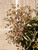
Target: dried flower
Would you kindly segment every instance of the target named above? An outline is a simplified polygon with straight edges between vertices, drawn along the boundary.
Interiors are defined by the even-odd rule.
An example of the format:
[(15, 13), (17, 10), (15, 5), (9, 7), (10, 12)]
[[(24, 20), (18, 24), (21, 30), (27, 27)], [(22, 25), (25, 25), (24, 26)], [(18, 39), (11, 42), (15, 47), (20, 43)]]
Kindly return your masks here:
[[(30, 40), (29, 36), (26, 35), (26, 37), (22, 35), (24, 35), (24, 33), (25, 31), (24, 28), (26, 25), (27, 22), (29, 22), (31, 19), (33, 17), (31, 15), (32, 12), (35, 11), (34, 9), (31, 9), (31, 7), (30, 6), (20, 7), (20, 9), (17, 9), (17, 11), (15, 10), (16, 8), (15, 4), (12, 4), (12, 9), (9, 9), (9, 11), (7, 12), (7, 15), (8, 17), (7, 18), (4, 18), (4, 20), (8, 21), (9, 23), (12, 23), (9, 25), (9, 24), (6, 24), (7, 25), (7, 27), (11, 25), (10, 30), (12, 28), (12, 30), (11, 31), (9, 31), (8, 38), (10, 41), (14, 42), (14, 45), (16, 43), (16, 44), (20, 44), (21, 37), (24, 40), (24, 37), (25, 37), (25, 39), (27, 39), (27, 41), (26, 42), (24, 42), (25, 44), (24, 44), (24, 47), (23, 48), (21, 43), (21, 48), (22, 48), (22, 50), (25, 50), (25, 48), (24, 47), (28, 46), (29, 45), (30, 46), (30, 41), (29, 40)], [(25, 28), (27, 32), (28, 31), (28, 29), (26, 29), (27, 27)], [(9, 11), (11, 11), (11, 13), (8, 13)], [(19, 7), (19, 5), (17, 5)], [(17, 15), (16, 12), (17, 12)], [(26, 47), (29, 48), (29, 47)], [(10, 16), (10, 18), (9, 17)], [(26, 44), (26, 46), (25, 45)], [(13, 10), (12, 10), (13, 9)], [(24, 31), (24, 32), (23, 32)], [(10, 34), (10, 35), (9, 34)], [(22, 37), (23, 37), (23, 38)], [(22, 42), (22, 41), (21, 41)], [(17, 45), (16, 46), (17, 46)]]

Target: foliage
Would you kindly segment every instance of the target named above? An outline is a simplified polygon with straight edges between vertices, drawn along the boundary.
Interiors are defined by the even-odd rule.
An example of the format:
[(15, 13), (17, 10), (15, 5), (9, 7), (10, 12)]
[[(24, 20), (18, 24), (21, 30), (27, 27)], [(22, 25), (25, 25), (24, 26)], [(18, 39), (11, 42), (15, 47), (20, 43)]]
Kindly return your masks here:
[[(36, 17), (34, 19), (29, 21), (28, 24), (25, 25), (24, 28), (23, 32), (24, 34), (21, 40), (21, 44), (25, 47), (26, 50), (28, 49), (29, 50), (33, 49), (32, 50), (34, 49), (35, 50), (35, 48), (38, 48), (38, 45), (37, 47), (38, 43), (38, 20), (37, 21), (38, 18), (37, 16), (37, 19), (35, 19)], [(29, 23), (29, 27), (28, 25)], [(22, 39), (23, 39), (23, 40), (22, 41)], [(37, 42), (37, 45), (36, 43)]]

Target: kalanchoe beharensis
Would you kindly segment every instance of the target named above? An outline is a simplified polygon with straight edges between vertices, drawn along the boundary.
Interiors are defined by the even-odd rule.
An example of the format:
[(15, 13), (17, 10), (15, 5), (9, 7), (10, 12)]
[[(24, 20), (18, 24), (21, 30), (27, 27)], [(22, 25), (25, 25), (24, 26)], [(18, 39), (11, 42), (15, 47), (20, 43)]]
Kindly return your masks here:
[[(35, 20), (35, 18), (34, 19), (32, 18), (31, 14), (36, 11), (34, 9), (31, 9), (31, 7), (30, 6), (21, 7), (19, 8), (19, 5), (18, 5), (18, 9), (16, 10), (16, 7), (15, 4), (12, 4), (12, 8), (7, 11), (7, 18), (4, 18), (4, 20), (6, 20), (6, 22), (9, 22), (6, 24), (6, 26), (5, 26), (7, 28), (9, 27), (11, 30), (8, 31), (8, 33), (6, 33), (8, 35), (6, 40), (9, 40), (8, 43), (10, 43), (11, 44), (12, 43), (16, 44), (16, 46), (18, 47), (19, 50), (31, 50), (30, 48), (32, 48), (35, 49), (35, 47), (34, 48), (32, 47), (34, 45), (36, 46), (35, 44), (36, 44), (36, 42), (37, 40), (35, 40), (36, 39), (36, 35), (38, 33), (38, 20)], [(16, 14), (16, 12), (18, 13)], [(35, 42), (34, 41), (35, 41)], [(34, 44), (33, 44), (34, 43)], [(32, 44), (33, 44), (33, 45)], [(21, 48), (20, 48), (21, 47)]]

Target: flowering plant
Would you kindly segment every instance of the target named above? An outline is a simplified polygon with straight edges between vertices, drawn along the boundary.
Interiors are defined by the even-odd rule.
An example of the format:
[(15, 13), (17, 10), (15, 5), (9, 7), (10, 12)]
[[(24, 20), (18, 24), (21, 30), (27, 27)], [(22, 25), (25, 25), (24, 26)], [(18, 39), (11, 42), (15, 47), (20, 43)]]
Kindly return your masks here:
[[(4, 18), (4, 20), (5, 20), (9, 23), (5, 25), (7, 26), (4, 27), (7, 27), (5, 28), (10, 27), (10, 29), (12, 30), (8, 31), (7, 36), (8, 34), (7, 40), (10, 40), (8, 42), (11, 44), (12, 41), (15, 45), (16, 43), (16, 45), (18, 48), (18, 50), (31, 50), (32, 48), (32, 50), (36, 48), (37, 47), (38, 49), (37, 44), (38, 46), (37, 41), (37, 39), (36, 39), (38, 32), (38, 21), (37, 17), (32, 17), (32, 13), (36, 11), (33, 9), (32, 10), (30, 6), (20, 7), (20, 9), (18, 4), (17, 7), (18, 5), (18, 9), (16, 11), (16, 7), (15, 4), (12, 4), (12, 8), (8, 10), (10, 11), (7, 11), (7, 18)], [(17, 12), (17, 15), (16, 13)], [(21, 47), (21, 48), (20, 49), (20, 47)]]

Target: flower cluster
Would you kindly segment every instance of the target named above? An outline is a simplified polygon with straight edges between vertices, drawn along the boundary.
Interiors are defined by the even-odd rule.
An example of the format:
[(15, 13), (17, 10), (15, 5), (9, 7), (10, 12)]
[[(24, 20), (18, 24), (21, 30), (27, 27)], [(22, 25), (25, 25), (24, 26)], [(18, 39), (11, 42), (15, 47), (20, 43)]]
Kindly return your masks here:
[[(27, 6), (24, 7), (21, 7), (19, 8), (19, 5), (17, 5), (18, 6), (18, 9), (16, 10), (16, 7), (15, 4), (12, 4), (12, 8), (7, 11), (7, 17), (3, 19), (6, 20), (7, 22), (10, 22), (8, 24), (6, 24), (6, 26), (5, 26), (7, 28), (7, 27), (10, 27), (11, 30), (7, 33), (8, 35), (7, 39), (9, 39), (11, 42), (10, 43), (12, 42), (16, 44), (19, 44), (23, 50), (30, 47), (27, 47), (30, 44), (31, 45), (30, 42), (31, 40), (30, 40), (30, 37), (27, 36), (28, 35), (30, 36), (30, 34), (29, 33), (26, 35), (26, 32), (28, 32), (30, 28), (29, 29), (26, 26), (30, 26), (31, 27), (31, 25), (28, 24), (28, 22), (32, 19), (32, 13), (36, 11), (34, 9), (31, 9), (31, 7), (27, 5)], [(30, 33), (34, 33), (31, 30)], [(24, 27), (26, 27), (25, 30)], [(24, 36), (25, 33), (25, 36)], [(9, 33), (9, 34), (8, 33)], [(32, 34), (31, 34), (32, 35)], [(23, 46), (22, 46), (23, 45)]]

